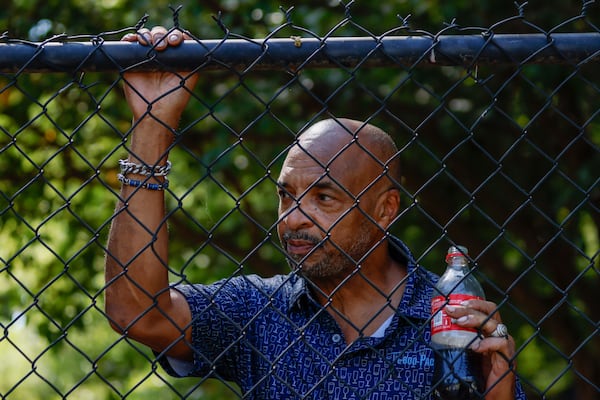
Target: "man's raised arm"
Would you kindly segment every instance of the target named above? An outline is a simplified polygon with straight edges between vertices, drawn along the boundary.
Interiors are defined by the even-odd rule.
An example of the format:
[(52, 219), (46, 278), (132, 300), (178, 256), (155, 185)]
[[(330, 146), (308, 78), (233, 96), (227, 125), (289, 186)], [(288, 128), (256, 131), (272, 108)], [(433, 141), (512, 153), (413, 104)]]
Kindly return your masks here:
[[(187, 302), (179, 292), (169, 289), (168, 272), (168, 244), (164, 197), (165, 177), (169, 149), (173, 142), (173, 132), (186, 105), (198, 76), (183, 73), (159, 72), (128, 72), (124, 77), (125, 96), (133, 114), (133, 130), (127, 159), (122, 167), (126, 170), (120, 177), (122, 188), (110, 231), (105, 271), (106, 285), (106, 312), (113, 329), (147, 345), (157, 351), (167, 351), (170, 356), (190, 360), (192, 353), (189, 345), (191, 336), (189, 325), (191, 318)], [(122, 40), (156, 46), (156, 50), (163, 50), (169, 45), (178, 45), (183, 39), (183, 34), (176, 30), (168, 32), (165, 28), (157, 27), (151, 30), (143, 29), (136, 35), (132, 34), (125, 36)], [(185, 87), (181, 86), (185, 77)]]

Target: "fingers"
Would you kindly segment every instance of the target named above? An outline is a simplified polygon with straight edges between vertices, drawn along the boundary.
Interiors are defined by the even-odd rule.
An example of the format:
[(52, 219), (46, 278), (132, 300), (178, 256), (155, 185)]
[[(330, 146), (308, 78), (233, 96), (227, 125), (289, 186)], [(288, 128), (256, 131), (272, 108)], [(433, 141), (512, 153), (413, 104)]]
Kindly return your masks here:
[(146, 46), (153, 46), (156, 50), (161, 51), (170, 46), (176, 46), (183, 42), (188, 36), (178, 29), (173, 29), (169, 31), (165, 28), (161, 26), (157, 26), (150, 29), (146, 28), (142, 28), (136, 33), (127, 33), (122, 39), (122, 41), (133, 42), (137, 42)]
[(514, 354), (514, 347), (515, 347), (513, 338), (509, 336), (508, 338), (500, 337), (487, 337), (487, 338), (475, 341), (471, 346), (471, 350), (475, 351), (479, 353), (489, 353), (496, 352), (501, 355), (505, 355), (506, 359), (505, 361), (509, 362), (508, 356)]
[(453, 322), (461, 326), (472, 328), (480, 330), (484, 336), (488, 336), (493, 332), (494, 332), (498, 324), (502, 322), (500, 315), (497, 311), (498, 307), (495, 303), (483, 300), (468, 300), (470, 301), (463, 302), (460, 307), (447, 306), (445, 310), (450, 317), (454, 319)]
[(445, 309), (446, 313), (453, 319), (453, 323), (466, 328), (471, 328), (479, 330), (484, 338), (473, 341), (472, 350), (482, 353), (499, 352), (503, 354), (510, 355), (514, 354), (514, 341), (511, 336), (505, 337), (491, 337), (491, 335), (502, 321), (496, 304), (492, 302), (481, 300), (469, 300), (461, 304), (461, 306), (447, 306)]

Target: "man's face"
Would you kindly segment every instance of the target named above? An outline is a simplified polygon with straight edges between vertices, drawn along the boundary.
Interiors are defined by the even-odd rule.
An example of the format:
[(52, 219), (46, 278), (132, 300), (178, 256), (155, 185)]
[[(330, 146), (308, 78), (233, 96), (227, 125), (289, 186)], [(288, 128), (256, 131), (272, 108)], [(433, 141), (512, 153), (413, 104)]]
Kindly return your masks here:
[(311, 141), (294, 146), (290, 151), (283, 166), (278, 182), (279, 208), (278, 233), (293, 269), (299, 269), (306, 278), (321, 279), (337, 277), (343, 278), (353, 271), (363, 258), (383, 235), (383, 230), (365, 213), (370, 215), (375, 206), (376, 199), (373, 193), (375, 189), (367, 190), (372, 181), (378, 177), (377, 164), (364, 158), (360, 148), (354, 145), (337, 155), (336, 145), (323, 141), (317, 146)]

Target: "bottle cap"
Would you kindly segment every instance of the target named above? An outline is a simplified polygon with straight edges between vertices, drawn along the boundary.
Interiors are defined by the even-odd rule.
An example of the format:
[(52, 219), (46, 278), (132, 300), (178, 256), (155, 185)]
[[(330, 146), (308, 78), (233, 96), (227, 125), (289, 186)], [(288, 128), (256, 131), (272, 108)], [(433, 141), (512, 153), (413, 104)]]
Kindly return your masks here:
[(446, 259), (447, 263), (452, 257), (467, 257), (468, 255), (468, 251), (467, 247), (463, 246), (450, 246), (447, 253)]

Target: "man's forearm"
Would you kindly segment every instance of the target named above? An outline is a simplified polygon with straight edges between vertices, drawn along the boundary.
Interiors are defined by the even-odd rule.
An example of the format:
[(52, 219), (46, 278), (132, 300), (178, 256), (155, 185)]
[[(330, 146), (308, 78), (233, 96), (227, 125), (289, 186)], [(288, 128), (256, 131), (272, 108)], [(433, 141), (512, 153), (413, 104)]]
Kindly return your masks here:
[[(113, 326), (121, 331), (133, 329), (133, 324), (139, 317), (141, 322), (146, 316), (151, 316), (150, 308), (159, 300), (157, 296), (168, 290), (168, 242), (165, 215), (164, 191), (160, 190), (152, 190), (123, 184), (109, 236), (106, 264), (106, 310)], [(168, 150), (172, 140), (172, 134), (163, 126), (148, 116), (136, 127), (132, 139), (129, 155), (129, 161), (151, 167), (166, 164)], [(158, 184), (164, 184), (164, 177), (132, 176), (132, 179)]]

